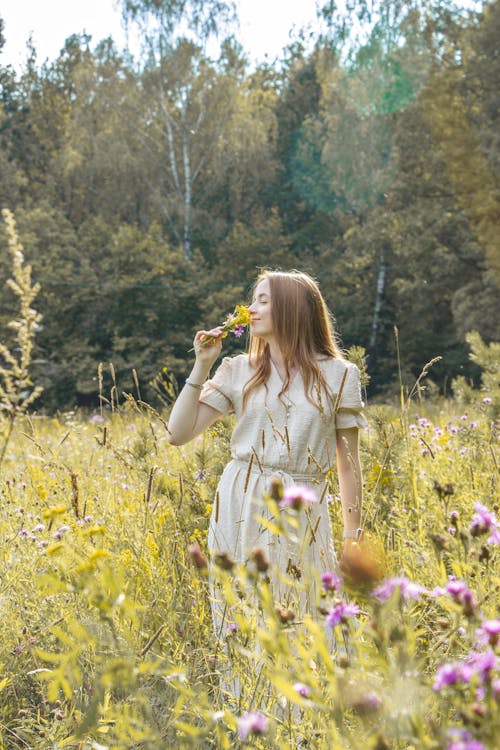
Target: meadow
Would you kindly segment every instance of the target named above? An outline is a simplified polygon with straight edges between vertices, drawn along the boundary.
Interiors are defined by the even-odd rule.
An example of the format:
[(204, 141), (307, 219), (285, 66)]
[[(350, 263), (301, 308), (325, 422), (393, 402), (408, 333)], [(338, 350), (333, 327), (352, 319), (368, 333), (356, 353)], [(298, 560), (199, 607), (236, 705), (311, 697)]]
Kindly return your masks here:
[[(137, 394), (123, 393), (111, 365), (108, 392), (102, 366), (97, 374), (99, 408), (92, 414), (74, 411), (50, 416), (33, 411), (39, 389), (30, 380), (31, 351), (39, 317), (31, 304), (36, 295), (9, 213), (5, 212), (14, 272), (8, 284), (19, 300), (20, 314), (11, 324), (16, 340), (10, 348), (0, 343), (0, 492), (0, 611), (2, 627), (0, 654), (0, 748), (106, 750), (188, 748), (316, 748), (320, 750), (496, 750), (500, 733), (499, 614), (498, 417), (500, 409), (499, 344), (485, 345), (477, 334), (470, 334), (471, 356), (482, 371), (479, 388), (459, 378), (454, 384), (455, 400), (429, 398), (425, 387), (431, 362), (411, 388), (402, 382), (398, 401), (367, 406), (368, 426), (362, 435), (365, 537), (342, 569), (318, 575), (318, 598), (310, 613), (299, 619), (285, 596), (274, 602), (269, 581), (279, 573), (270, 569), (264, 549), (253, 550), (245, 564), (236, 564), (226, 554), (209, 561), (205, 538), (218, 478), (229, 455), (230, 418), (222, 421), (187, 447), (173, 448), (167, 440), (166, 409), (159, 411), (142, 401), (136, 372)], [(279, 535), (294, 534), (303, 506), (282, 508), (277, 485), (269, 496), (260, 499), (270, 530)], [(210, 607), (209, 571), (230, 623), (224, 636), (213, 632)], [(335, 475), (331, 476), (328, 496), (333, 533), (340, 549), (342, 533)], [(302, 590), (301, 570), (279, 571), (286, 593)]]
[[(177, 449), (168, 444), (163, 416), (132, 397), (113, 397), (95, 414), (66, 413), (55, 417), (20, 415), (14, 425), (1, 467), (1, 619), (0, 725), (3, 748), (187, 748), (280, 747), (480, 750), (497, 748), (500, 734), (498, 656), (500, 627), (498, 553), (498, 458), (494, 418), (494, 395), (477, 390), (468, 402), (425, 400), (421, 391), (397, 404), (368, 406), (369, 426), (361, 438), (365, 481), (364, 524), (368, 538), (339, 590), (336, 578), (324, 581), (317, 611), (301, 622), (271, 598), (265, 561), (258, 554), (241, 567), (226, 559), (210, 562), (234, 622), (223, 643), (212, 634), (204, 541), (217, 478), (229, 454), (230, 421), (225, 421), (189, 446)], [(341, 544), (340, 511), (334, 485), (329, 499), (335, 538)], [(222, 684), (239, 684), (239, 699), (231, 700), (220, 691)], [(331, 648), (332, 630), (339, 645), (347, 637), (348, 648)], [(291, 575), (290, 586), (301, 586)], [(276, 533), (288, 533), (278, 523)]]

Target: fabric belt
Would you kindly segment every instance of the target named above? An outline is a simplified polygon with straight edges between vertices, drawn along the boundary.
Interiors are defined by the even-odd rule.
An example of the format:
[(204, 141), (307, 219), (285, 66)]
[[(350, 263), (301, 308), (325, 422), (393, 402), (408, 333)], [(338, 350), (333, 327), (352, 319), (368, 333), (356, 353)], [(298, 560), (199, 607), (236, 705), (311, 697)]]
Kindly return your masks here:
[(276, 476), (282, 480), (283, 484), (293, 484), (299, 482), (321, 483), (325, 481), (325, 475), (318, 473), (290, 473), (279, 468), (266, 465), (256, 459), (245, 460), (234, 458), (230, 460), (246, 471), (256, 472), (265, 476)]

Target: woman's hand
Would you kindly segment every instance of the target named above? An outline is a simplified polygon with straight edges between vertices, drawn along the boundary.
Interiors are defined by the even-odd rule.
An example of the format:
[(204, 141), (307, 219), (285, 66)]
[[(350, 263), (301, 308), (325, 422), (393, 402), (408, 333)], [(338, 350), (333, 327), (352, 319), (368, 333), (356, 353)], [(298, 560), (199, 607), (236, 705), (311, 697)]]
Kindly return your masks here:
[(202, 330), (197, 332), (194, 339), (193, 346), (195, 353), (197, 363), (210, 369), (222, 350), (222, 339), (223, 329), (221, 325), (208, 331)]

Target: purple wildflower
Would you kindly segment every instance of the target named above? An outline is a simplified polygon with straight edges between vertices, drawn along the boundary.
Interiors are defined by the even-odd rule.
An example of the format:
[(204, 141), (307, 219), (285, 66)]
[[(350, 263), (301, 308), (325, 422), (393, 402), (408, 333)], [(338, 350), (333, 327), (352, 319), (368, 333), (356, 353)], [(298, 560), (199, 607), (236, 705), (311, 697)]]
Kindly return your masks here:
[(45, 524), (41, 523), (39, 523), (33, 528), (32, 532), (35, 533), (42, 531), (45, 529)]
[(498, 666), (499, 660), (493, 650), (490, 649), (483, 652), (472, 652), (467, 661), (466, 667), (467, 666), (472, 669), (475, 674), (477, 674), (482, 681), (486, 681), (490, 679), (491, 672)]
[(490, 404), (492, 401), (493, 400), (489, 397), (485, 397), (481, 400), (486, 404)]
[(463, 681), (463, 669), (462, 671), (463, 664), (456, 662), (444, 664), (439, 667), (433, 687), (436, 692), (446, 686), (453, 685), (460, 681)]
[(450, 743), (446, 746), (446, 750), (486, 750), (485, 746), (479, 741), (473, 738), (473, 737), (469, 731), (457, 728), (447, 730), (450, 738)]
[(487, 620), (483, 621), (475, 633), (481, 643), (488, 642), (492, 645), (496, 645), (500, 636), (500, 619), (493, 620)]
[(454, 598), (460, 601), (463, 595), (468, 592), (470, 593), (469, 589), (467, 585), (464, 581), (455, 578), (451, 578), (448, 582), (444, 590), (448, 593)]
[(234, 331), (234, 335), (238, 338), (239, 338), (243, 335), (244, 331), (244, 327), (242, 324), (238, 324), (235, 328)]
[(333, 572), (324, 572), (321, 577), (322, 584), (325, 591), (331, 591), (338, 590), (341, 584), (342, 579)]
[(474, 508), (476, 512), (473, 517), (469, 529), (470, 533), (474, 536), (478, 536), (490, 532), (490, 535), (487, 541), (491, 544), (500, 544), (500, 531), (497, 525), (497, 520), (495, 514), (490, 512), (487, 507), (476, 501)]
[(295, 484), (284, 487), (283, 496), (279, 503), (280, 507), (285, 507), (289, 506), (296, 510), (300, 509), (305, 502), (309, 505), (318, 501), (318, 499), (314, 491), (305, 485)]
[(228, 632), (232, 633), (238, 630), (238, 627), (236, 623), (230, 623), (228, 626)]
[(54, 538), (59, 539), (64, 535), (64, 533), (70, 530), (70, 527), (66, 525), (62, 525), (53, 535)]
[(346, 621), (348, 617), (359, 614), (359, 606), (355, 604), (351, 604), (340, 601), (330, 611), (327, 615), (325, 621), (330, 627), (334, 627), (339, 624)]
[(489, 620), (484, 620), (481, 624), (480, 629), (485, 631), (488, 634), (494, 634), (496, 635), (500, 634), (500, 619), (494, 619)]
[(240, 740), (245, 741), (250, 733), (259, 735), (265, 733), (267, 729), (267, 718), (262, 714), (258, 712), (246, 712), (238, 721), (238, 731)]
[(294, 690), (300, 695), (305, 698), (307, 698), (310, 692), (310, 690), (309, 686), (305, 685), (306, 684), (300, 682), (296, 682), (293, 686)]
[(390, 598), (395, 589), (399, 587), (401, 599), (406, 600), (410, 599), (418, 600), (421, 594), (425, 593), (426, 591), (425, 587), (411, 581), (407, 578), (403, 576), (396, 577), (387, 579), (372, 592), (372, 596), (383, 602)]
[(105, 420), (103, 416), (99, 414), (92, 414), (88, 421), (91, 424), (101, 423), (105, 422)]

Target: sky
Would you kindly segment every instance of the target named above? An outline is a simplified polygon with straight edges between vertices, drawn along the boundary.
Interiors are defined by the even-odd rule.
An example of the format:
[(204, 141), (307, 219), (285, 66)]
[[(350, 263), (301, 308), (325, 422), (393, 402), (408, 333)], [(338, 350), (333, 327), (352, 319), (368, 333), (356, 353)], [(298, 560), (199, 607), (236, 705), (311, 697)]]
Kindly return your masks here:
[[(0, 53), (0, 64), (5, 66), (11, 64), (18, 70), (26, 60), (27, 54), (26, 43), (31, 34), (36, 49), (39, 63), (56, 59), (67, 38), (72, 34), (84, 32), (92, 35), (92, 45), (111, 35), (120, 51), (126, 44), (126, 37), (121, 22), (120, 11), (115, 8), (113, 0), (0, 0), (0, 16), (4, 21), (5, 45)], [(271, 61), (278, 56), (290, 40), (290, 31), (315, 22), (316, 16), (316, 0), (236, 0), (240, 22), (239, 40), (253, 62), (265, 60), (266, 54)], [(130, 39), (131, 48), (134, 52), (133, 39)]]

